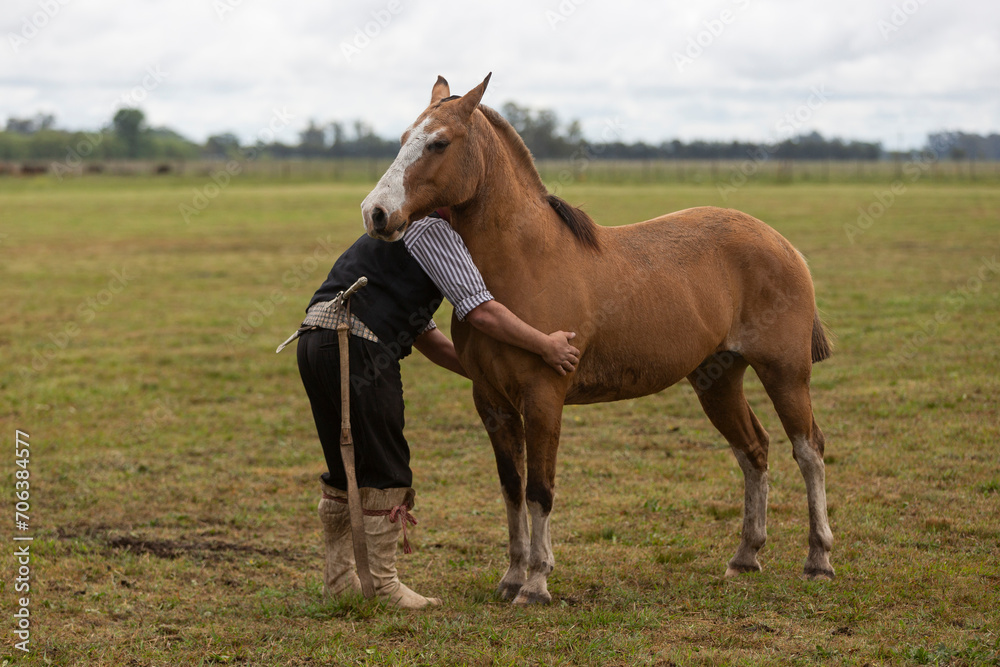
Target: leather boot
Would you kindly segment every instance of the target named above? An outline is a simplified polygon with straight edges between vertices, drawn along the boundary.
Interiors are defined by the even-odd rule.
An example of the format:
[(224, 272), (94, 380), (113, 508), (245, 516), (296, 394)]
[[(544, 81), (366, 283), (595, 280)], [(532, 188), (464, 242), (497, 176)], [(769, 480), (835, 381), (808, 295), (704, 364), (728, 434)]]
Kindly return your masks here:
[(368, 557), (376, 593), (384, 601), (405, 609), (420, 609), (430, 606), (440, 606), (442, 601), (438, 598), (427, 598), (416, 593), (400, 582), (395, 564), (399, 536), (404, 530), (404, 521), (416, 522), (408, 515), (413, 506), (415, 491), (411, 488), (396, 488), (383, 490), (371, 488), (360, 488), (360, 495), (365, 514), (365, 530), (367, 535)]
[[(320, 481), (323, 496), (318, 504), (318, 512), (323, 526), (325, 553), (324, 593), (333, 598), (346, 592), (362, 592), (356, 569), (349, 512), (346, 502), (347, 496), (346, 492), (330, 486)], [(343, 498), (345, 503), (337, 502), (331, 498)]]

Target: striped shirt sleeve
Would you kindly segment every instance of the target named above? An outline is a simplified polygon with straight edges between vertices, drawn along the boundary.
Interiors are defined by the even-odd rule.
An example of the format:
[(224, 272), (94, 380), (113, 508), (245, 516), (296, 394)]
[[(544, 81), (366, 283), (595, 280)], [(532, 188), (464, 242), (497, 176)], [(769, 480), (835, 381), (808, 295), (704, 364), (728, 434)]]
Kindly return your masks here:
[(467, 314), (476, 307), (494, 298), (488, 290), (480, 273), (475, 265), (463, 240), (444, 219), (428, 217), (412, 223), (403, 239), (407, 249), (454, 307), (458, 320), (464, 320)]

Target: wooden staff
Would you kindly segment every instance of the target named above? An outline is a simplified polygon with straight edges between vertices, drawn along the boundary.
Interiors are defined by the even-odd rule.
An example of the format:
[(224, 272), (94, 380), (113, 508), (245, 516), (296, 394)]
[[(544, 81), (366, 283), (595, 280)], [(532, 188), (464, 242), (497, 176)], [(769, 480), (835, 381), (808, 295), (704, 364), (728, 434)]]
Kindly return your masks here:
[(367, 277), (362, 277), (340, 296), (341, 306), (345, 316), (337, 327), (340, 353), (341, 396), (342, 412), (340, 447), (347, 480), (348, 507), (352, 533), (353, 547), (357, 570), (364, 598), (371, 598), (375, 595), (374, 584), (369, 566), (363, 510), (356, 478), (353, 442), (350, 419), (350, 370), (348, 345), (350, 320), (349, 299), (352, 294), (367, 284)]

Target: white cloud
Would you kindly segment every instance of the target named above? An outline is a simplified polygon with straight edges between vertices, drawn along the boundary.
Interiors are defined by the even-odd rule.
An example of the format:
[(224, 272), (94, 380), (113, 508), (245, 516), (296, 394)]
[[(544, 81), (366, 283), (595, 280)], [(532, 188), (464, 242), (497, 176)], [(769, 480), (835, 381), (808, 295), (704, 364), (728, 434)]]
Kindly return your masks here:
[[(436, 76), (443, 73), (459, 95), (494, 71), (486, 101), (496, 107), (507, 101), (554, 109), (564, 121), (579, 117), (587, 133), (596, 139), (607, 121), (619, 119), (626, 140), (772, 138), (776, 122), (808, 100), (812, 86), (825, 85), (832, 94), (802, 128), (838, 136), (882, 141), (889, 147), (920, 144), (927, 132), (949, 127), (981, 132), (1000, 130), (998, 6), (985, 0), (911, 0), (784, 3), (771, 0), (674, 1), (654, 4), (630, 0), (558, 0), (469, 3), (447, 0), (430, 5), (401, 0), (311, 5), (266, 3), (262, 0), (151, 0), (126, 4), (109, 0), (50, 0), (43, 5), (60, 7), (33, 36), (12, 48), (10, 35), (19, 36), (42, 10), (38, 0), (5, 0), (0, 11), (0, 118), (54, 112), (61, 127), (93, 128), (109, 122), (114, 102), (140, 84), (148, 67), (161, 67), (170, 76), (140, 103), (153, 124), (166, 124), (197, 140), (229, 130), (249, 139), (267, 122), (274, 108), (287, 108), (297, 119), (282, 138), (292, 141), (310, 117), (318, 121), (366, 119), (384, 136), (396, 136), (422, 110)], [(684, 53), (693, 39), (701, 52), (680, 70), (673, 54)]]

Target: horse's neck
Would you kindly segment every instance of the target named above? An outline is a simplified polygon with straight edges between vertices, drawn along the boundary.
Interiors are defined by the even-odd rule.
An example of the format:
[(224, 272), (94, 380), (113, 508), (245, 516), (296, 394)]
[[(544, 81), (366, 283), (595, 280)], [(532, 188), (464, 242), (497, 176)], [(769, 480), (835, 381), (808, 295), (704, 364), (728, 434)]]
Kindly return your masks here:
[(517, 199), (495, 192), (496, 188), (486, 188), (493, 191), (489, 196), (473, 200), (453, 213), (456, 228), (475, 257), (494, 255), (506, 248), (518, 246), (541, 249), (548, 245), (547, 225), (540, 218), (552, 210), (539, 199)]
[(551, 218), (555, 215), (536, 185), (537, 174), (521, 173), (525, 167), (513, 159), (504, 143), (496, 133), (486, 138), (484, 178), (471, 201), (453, 211), (453, 221), (457, 230), (463, 238), (478, 266), (484, 275), (504, 269), (510, 270), (512, 256), (528, 261), (553, 250), (554, 229)]

